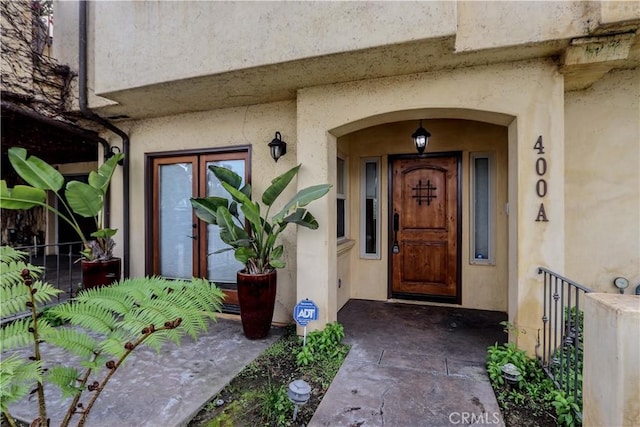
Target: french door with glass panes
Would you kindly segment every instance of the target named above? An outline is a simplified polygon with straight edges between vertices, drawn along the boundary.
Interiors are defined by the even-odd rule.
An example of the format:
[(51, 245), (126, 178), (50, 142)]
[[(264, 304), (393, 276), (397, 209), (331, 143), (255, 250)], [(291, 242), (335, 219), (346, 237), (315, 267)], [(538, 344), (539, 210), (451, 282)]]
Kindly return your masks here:
[(217, 284), (226, 294), (225, 304), (227, 310), (234, 311), (237, 306), (236, 272), (244, 266), (235, 259), (233, 251), (218, 252), (227, 247), (220, 238), (219, 226), (202, 222), (195, 216), (190, 201), (191, 197), (219, 196), (230, 198), (220, 182), (209, 169), (209, 165), (223, 166), (234, 171), (244, 179), (243, 183), (249, 181), (249, 154), (247, 148), (237, 151), (229, 151), (199, 154), (163, 156), (151, 157), (152, 178), (151, 225), (151, 245), (152, 251), (148, 259), (151, 274), (168, 278), (187, 279), (194, 277), (203, 277)]

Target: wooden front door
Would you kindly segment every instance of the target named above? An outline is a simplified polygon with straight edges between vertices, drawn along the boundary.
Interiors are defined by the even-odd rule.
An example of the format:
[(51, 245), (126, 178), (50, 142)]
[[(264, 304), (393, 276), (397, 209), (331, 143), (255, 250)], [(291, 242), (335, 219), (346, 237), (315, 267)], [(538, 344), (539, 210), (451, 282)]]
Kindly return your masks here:
[(402, 298), (427, 299), (436, 301), (460, 303), (460, 217), (460, 176), (461, 153), (431, 154), (425, 157), (390, 156), (390, 185), (391, 199), (389, 244), (391, 296)]

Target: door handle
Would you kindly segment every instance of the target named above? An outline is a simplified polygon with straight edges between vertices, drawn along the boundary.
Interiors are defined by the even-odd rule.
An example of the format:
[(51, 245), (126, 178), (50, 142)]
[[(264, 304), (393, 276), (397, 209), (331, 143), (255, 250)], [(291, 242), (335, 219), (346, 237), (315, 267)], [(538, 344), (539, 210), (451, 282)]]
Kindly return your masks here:
[(392, 253), (394, 254), (398, 254), (400, 250), (399, 249), (398, 241), (397, 239), (397, 235), (399, 227), (399, 215), (398, 213), (394, 213), (393, 221), (394, 241), (392, 248)]
[[(194, 240), (197, 240), (198, 236), (199, 235), (196, 234), (192, 235), (188, 235), (186, 236)], [(197, 228), (197, 224), (195, 223), (194, 224), (193, 222), (192, 227), (194, 230)]]

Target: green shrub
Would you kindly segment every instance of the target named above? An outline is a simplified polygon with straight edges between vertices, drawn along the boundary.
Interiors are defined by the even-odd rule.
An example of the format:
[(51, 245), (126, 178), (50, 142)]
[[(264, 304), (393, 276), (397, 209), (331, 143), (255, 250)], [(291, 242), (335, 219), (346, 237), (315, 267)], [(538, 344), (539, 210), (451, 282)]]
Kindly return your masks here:
[[(487, 370), (491, 382), (495, 390), (498, 401), (502, 409), (507, 409), (513, 405), (528, 408), (533, 414), (538, 415), (545, 413), (553, 414), (558, 425), (570, 427), (580, 425), (580, 421), (576, 415), (580, 410), (580, 405), (575, 402), (573, 395), (566, 396), (564, 392), (557, 390), (553, 383), (535, 359), (531, 358), (522, 350), (517, 348), (515, 344), (511, 343), (500, 345), (496, 344), (488, 348), (487, 359)], [(511, 386), (506, 384), (503, 378), (501, 368), (505, 363), (511, 363), (517, 367), (521, 374), (521, 378), (517, 384)]]
[(344, 329), (342, 325), (336, 322), (326, 325), (322, 331), (314, 331), (309, 334), (306, 339), (306, 344), (296, 353), (296, 359), (298, 366), (306, 366), (321, 358), (331, 360), (345, 355), (346, 351), (345, 347), (340, 344), (344, 336)]
[(286, 387), (283, 385), (277, 386), (270, 383), (267, 387), (259, 393), (260, 407), (260, 413), (266, 426), (277, 426), (281, 427), (291, 425), (292, 416), (294, 409), (293, 403), (289, 400)]

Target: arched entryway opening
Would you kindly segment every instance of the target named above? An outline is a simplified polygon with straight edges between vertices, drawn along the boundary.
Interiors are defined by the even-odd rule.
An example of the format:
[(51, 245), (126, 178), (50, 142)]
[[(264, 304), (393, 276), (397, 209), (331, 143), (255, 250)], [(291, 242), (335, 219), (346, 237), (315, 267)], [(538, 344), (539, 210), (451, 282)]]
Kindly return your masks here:
[[(506, 209), (508, 201), (508, 127), (503, 125), (464, 119), (427, 119), (423, 123), (432, 134), (426, 154), (418, 156), (410, 136), (418, 125), (417, 120), (402, 120), (368, 127), (336, 137), (336, 171), (337, 309), (350, 299), (419, 301), (452, 304), (462, 307), (506, 312), (508, 303), (508, 219)], [(406, 111), (407, 116), (415, 116), (415, 111)]]

